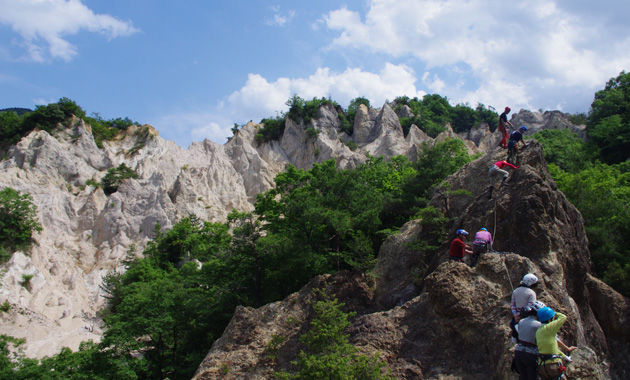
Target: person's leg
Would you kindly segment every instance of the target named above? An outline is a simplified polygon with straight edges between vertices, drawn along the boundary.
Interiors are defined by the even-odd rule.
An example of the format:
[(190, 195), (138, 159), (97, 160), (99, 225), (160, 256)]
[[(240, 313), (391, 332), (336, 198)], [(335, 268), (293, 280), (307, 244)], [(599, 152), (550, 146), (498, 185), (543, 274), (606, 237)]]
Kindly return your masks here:
[(524, 355), (524, 360), (525, 366), (524, 370), (525, 374), (525, 380), (537, 380), (538, 376), (537, 365), (537, 357), (536, 355), (528, 353)]
[(527, 359), (522, 351), (515, 351), (514, 354), (514, 362), (517, 372), (518, 370), (519, 376), (519, 380), (528, 380), (530, 379), (526, 376), (528, 375), (527, 369), (528, 371), (527, 364)]
[(471, 260), (470, 265), (472, 267), (476, 266), (479, 256), (479, 252), (475, 251), (471, 256)]
[(509, 173), (505, 170), (502, 169), (498, 169), (498, 173), (500, 173), (503, 177), (503, 178), (500, 185), (501, 186), (506, 183), (507, 178), (509, 177)]
[(499, 129), (502, 135), (502, 138), (499, 144), (501, 147), (505, 148), (509, 137), (507, 131), (505, 127), (501, 126), (499, 126)]

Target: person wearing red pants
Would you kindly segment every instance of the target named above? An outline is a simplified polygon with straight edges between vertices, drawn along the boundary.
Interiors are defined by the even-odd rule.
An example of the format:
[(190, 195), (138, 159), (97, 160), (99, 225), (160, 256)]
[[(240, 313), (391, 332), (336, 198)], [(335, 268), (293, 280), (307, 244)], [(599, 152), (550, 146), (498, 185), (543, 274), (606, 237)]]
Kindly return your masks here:
[(507, 148), (508, 138), (509, 138), (509, 134), (506, 127), (514, 128), (512, 124), (508, 121), (507, 116), (511, 110), (510, 108), (506, 106), (504, 111), (499, 117), (499, 122), (498, 129), (502, 134), (502, 138), (499, 144), (502, 148)]

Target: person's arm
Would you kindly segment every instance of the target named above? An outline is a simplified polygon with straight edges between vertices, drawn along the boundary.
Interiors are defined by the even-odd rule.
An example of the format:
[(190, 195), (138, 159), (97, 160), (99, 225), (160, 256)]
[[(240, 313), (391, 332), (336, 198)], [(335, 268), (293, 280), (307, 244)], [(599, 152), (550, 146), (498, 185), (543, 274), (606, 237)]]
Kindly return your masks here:
[(566, 352), (570, 353), (578, 347), (575, 346), (570, 346), (570, 347), (565, 344), (559, 339), (557, 339), (557, 342), (560, 349)]
[(514, 169), (518, 169), (520, 166), (521, 165), (517, 166), (516, 166), (506, 161), (505, 161), (503, 165), (504, 166), (508, 166)]
[(514, 296), (512, 296), (510, 305), (512, 314), (515, 319), (517, 318), (519, 314), (519, 310), (517, 310), (514, 298)]

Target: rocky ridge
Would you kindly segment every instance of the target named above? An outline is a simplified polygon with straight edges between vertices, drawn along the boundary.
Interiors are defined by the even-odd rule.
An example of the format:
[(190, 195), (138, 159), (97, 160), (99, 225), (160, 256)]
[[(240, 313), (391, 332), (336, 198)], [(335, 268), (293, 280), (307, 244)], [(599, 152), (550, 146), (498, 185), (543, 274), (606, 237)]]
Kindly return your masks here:
[[(487, 170), (492, 163), (505, 157), (504, 150), (495, 150), (468, 164), (446, 180), (451, 190), (468, 190), (459, 192), (437, 191), (431, 203), (454, 219), (451, 229), (462, 228), (473, 231), (483, 226), (494, 232), (496, 253), (484, 254), (474, 269), (465, 264), (447, 261), (448, 240), (434, 255), (424, 255), (414, 249), (414, 243), (423, 237), (424, 229), (421, 220), (409, 221), (398, 233), (388, 238), (381, 248), (373, 277), (347, 273), (316, 277), (300, 291), (281, 301), (256, 309), (239, 307), (222, 337), (215, 342), (193, 379), (271, 379), (275, 371), (292, 369), (291, 363), (300, 349), (298, 337), (305, 332), (312, 314), (310, 303), (316, 297), (314, 289), (323, 289), (345, 303), (346, 310), (358, 312), (347, 331), (353, 344), (366, 354), (375, 354), (385, 361), (395, 379), (514, 379), (510, 372), (513, 344), (509, 339), (510, 299), (512, 289), (524, 274), (530, 272), (537, 274), (541, 282), (536, 291), (539, 299), (568, 315), (568, 321), (560, 332), (562, 340), (580, 348), (572, 354), (573, 360), (566, 373), (571, 379), (626, 379), (630, 368), (627, 355), (630, 330), (625, 324), (630, 316), (630, 302), (590, 274), (590, 256), (581, 215), (557, 188), (549, 175), (538, 143), (532, 143), (521, 153), (521, 166), (511, 178), (509, 185), (496, 192), (494, 199), (487, 199)], [(275, 335), (283, 336), (283, 343), (272, 358), (267, 353), (268, 344)]]
[[(113, 141), (105, 141), (102, 149), (96, 145), (89, 125), (78, 119), (72, 120), (70, 126), (57, 128), (52, 135), (44, 131), (33, 131), (7, 152), (7, 158), (0, 163), (0, 187), (8, 186), (31, 195), (38, 209), (38, 218), (44, 229), (35, 237), (35, 243), (29, 252), (17, 252), (0, 270), (0, 303), (8, 302), (11, 310), (0, 314), (0, 333), (27, 338), (26, 356), (37, 357), (54, 354), (64, 345), (76, 350), (80, 341), (91, 339), (98, 341), (102, 333), (102, 325), (97, 313), (104, 304), (101, 282), (104, 275), (113, 270), (120, 270), (120, 262), (133, 246), (138, 253), (151, 236), (156, 223), (167, 229), (183, 217), (193, 214), (204, 220), (223, 220), (231, 209), (251, 210), (256, 194), (271, 188), (275, 176), (290, 163), (304, 169), (330, 158), (336, 158), (340, 167), (354, 167), (365, 160), (366, 154), (391, 156), (397, 153), (415, 157), (419, 144), (457, 136), (449, 129), (433, 140), (414, 125), (405, 137), (396, 114), (387, 103), (381, 109), (374, 109), (361, 106), (357, 113), (352, 137), (340, 131), (341, 123), (333, 106), (323, 106), (307, 127), (287, 118), (285, 133), (279, 141), (257, 144), (255, 137), (260, 125), (253, 122), (243, 126), (228, 143), (221, 145), (208, 141), (198, 142), (185, 149), (161, 138), (151, 126), (132, 126)], [(99, 182), (110, 168), (116, 167), (122, 163), (135, 170), (140, 177), (124, 181), (115, 193), (108, 196), (100, 189), (86, 184), (90, 180)], [(475, 128), (462, 136), (472, 153), (481, 152), (496, 144), (498, 136), (490, 134), (487, 128)], [(27, 286), (21, 286), (23, 275), (34, 275)], [(318, 131), (314, 138), (305, 133), (308, 126)]]

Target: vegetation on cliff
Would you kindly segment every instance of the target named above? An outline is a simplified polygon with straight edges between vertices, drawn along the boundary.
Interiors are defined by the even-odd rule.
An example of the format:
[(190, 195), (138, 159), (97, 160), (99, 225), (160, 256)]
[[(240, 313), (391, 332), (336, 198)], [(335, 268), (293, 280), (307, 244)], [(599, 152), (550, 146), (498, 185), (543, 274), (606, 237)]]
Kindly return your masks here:
[[(416, 97), (410, 98), (405, 96), (397, 97), (392, 103), (392, 107), (400, 114), (404, 106), (408, 107), (413, 115), (399, 118), (405, 137), (409, 132), (411, 125), (415, 125), (431, 137), (435, 137), (441, 132), (446, 130), (445, 125), (449, 122), (455, 132), (463, 132), (483, 123), (487, 124), (492, 131), (496, 129), (498, 122), (498, 114), (490, 107), (479, 104), (475, 109), (466, 104), (450, 105), (447, 98), (436, 94), (429, 94), (420, 99)], [(298, 123), (303, 122), (305, 126), (315, 117), (319, 107), (328, 104), (335, 106), (341, 125), (339, 129), (352, 136), (355, 116), (360, 105), (371, 106), (368, 99), (361, 97), (355, 98), (350, 103), (346, 111), (336, 102), (326, 98), (315, 98), (307, 100), (295, 95), (286, 102), (289, 107), (288, 112), (279, 115), (274, 118), (263, 118), (260, 123), (264, 125), (259, 131), (255, 139), (260, 142), (266, 142), (281, 139), (285, 126), (285, 119), (289, 118)], [(239, 129), (233, 129), (234, 133)]]
[(28, 246), (32, 241), (32, 233), (41, 231), (42, 227), (37, 219), (37, 208), (32, 202), (32, 197), (26, 193), (21, 193), (9, 187), (5, 187), (0, 192), (0, 264), (4, 263), (16, 249), (22, 249)]
[(34, 111), (26, 112), (22, 108), (20, 113), (13, 109), (8, 109), (5, 111), (0, 111), (0, 146), (5, 147), (11, 144), (15, 144), (23, 137), (35, 129), (45, 130), (50, 133), (59, 125), (68, 126), (68, 122), (72, 116), (85, 120), (92, 127), (92, 131), (96, 143), (101, 149), (103, 140), (112, 140), (120, 130), (124, 130), (133, 124), (139, 124), (128, 118), (119, 118), (106, 120), (95, 114), (91, 117), (87, 116), (84, 110), (72, 100), (64, 97), (57, 102), (44, 105), (37, 106)]

